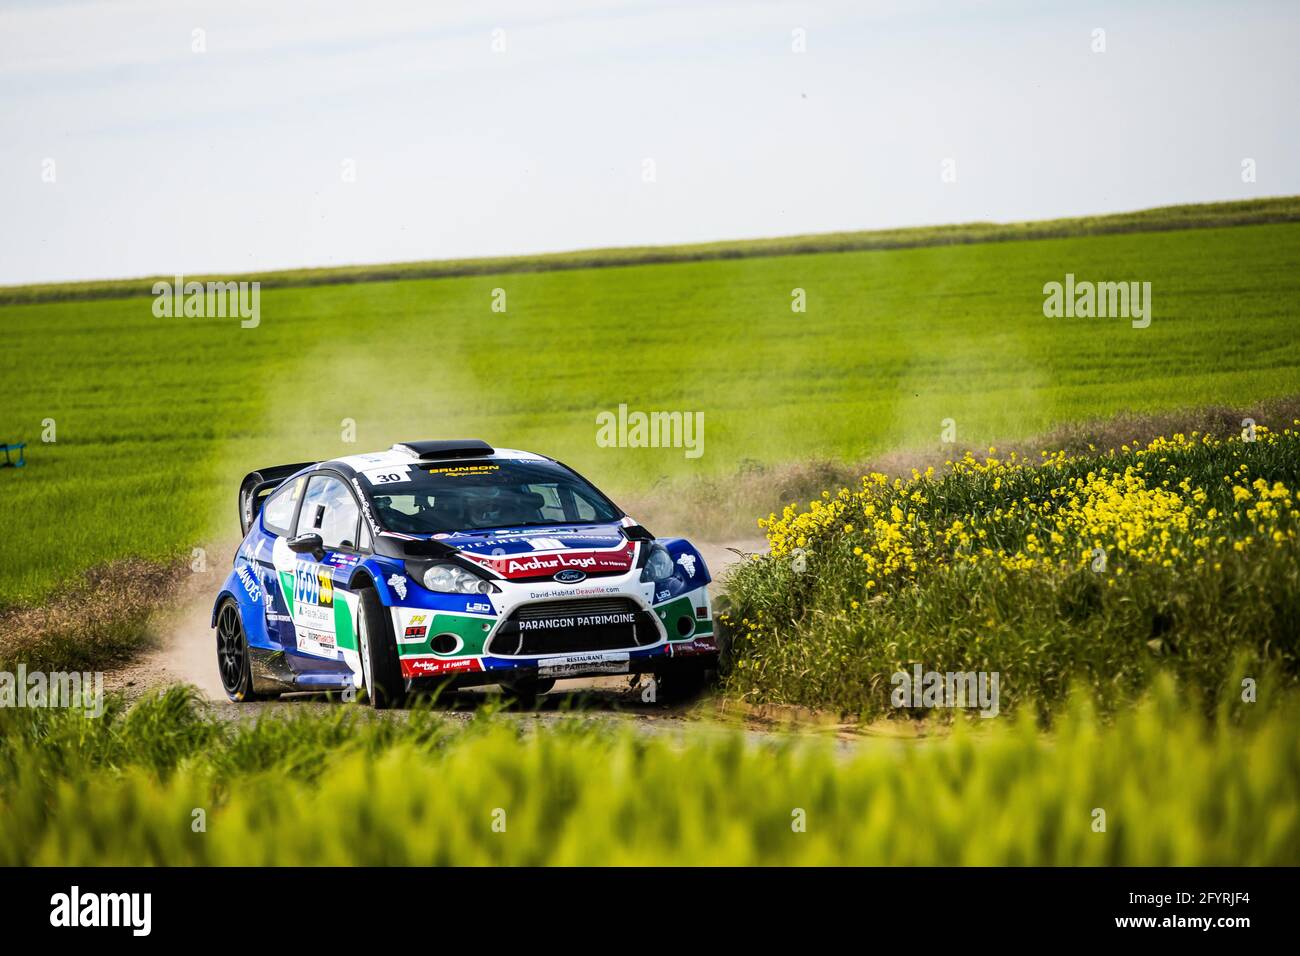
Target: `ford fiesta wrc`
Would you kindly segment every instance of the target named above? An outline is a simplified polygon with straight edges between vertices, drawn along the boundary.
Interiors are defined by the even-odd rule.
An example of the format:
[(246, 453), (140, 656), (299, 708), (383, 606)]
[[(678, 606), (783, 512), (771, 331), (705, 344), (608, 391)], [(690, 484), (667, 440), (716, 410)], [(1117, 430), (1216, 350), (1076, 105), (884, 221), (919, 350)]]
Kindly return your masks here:
[(260, 469), (245, 476), (238, 493), (244, 537), (212, 611), (219, 671), (226, 694), (237, 703), (299, 692), (359, 691), (377, 707), (397, 706), (418, 689), (498, 684), (519, 700), (533, 701), (561, 679), (616, 674), (653, 674), (658, 700), (686, 697), (698, 690), (717, 665), (718, 653), (707, 586), (711, 579), (702, 555), (683, 538), (657, 539), (573, 470), (546, 456), (467, 441), (407, 441), (386, 452)]

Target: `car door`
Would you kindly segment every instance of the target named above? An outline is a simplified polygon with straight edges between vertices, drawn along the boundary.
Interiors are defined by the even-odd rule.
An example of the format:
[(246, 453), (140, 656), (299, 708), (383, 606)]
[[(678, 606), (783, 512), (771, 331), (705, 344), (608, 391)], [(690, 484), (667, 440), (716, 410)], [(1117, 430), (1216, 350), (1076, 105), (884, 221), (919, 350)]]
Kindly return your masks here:
[[(309, 476), (291, 535), (277, 539), (274, 548), (274, 564), (292, 621), (294, 635), (293, 646), (299, 653), (317, 658), (346, 661), (351, 668), (356, 662), (356, 595), (348, 588), (352, 576), (363, 555), (358, 545), (361, 528), (360, 510), (353, 492), (341, 476), (323, 471)], [(322, 551), (317, 554), (293, 552), (288, 540), (315, 533), (321, 537)]]
[(286, 547), (281, 543), (292, 535), (300, 501), (308, 479), (304, 476), (287, 482), (271, 494), (261, 509), (258, 518), (244, 543), (241, 554), (249, 563), (249, 568), (255, 572), (261, 591), (266, 635), (272, 646), (294, 647), (294, 636), (292, 622), (292, 593), (283, 593), (275, 560), (276, 549)]

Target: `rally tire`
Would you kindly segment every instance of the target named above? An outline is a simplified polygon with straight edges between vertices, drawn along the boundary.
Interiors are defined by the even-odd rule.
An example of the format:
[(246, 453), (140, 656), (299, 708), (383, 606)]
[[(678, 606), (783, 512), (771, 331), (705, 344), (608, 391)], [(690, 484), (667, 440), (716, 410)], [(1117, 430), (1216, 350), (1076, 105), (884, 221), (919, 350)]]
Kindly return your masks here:
[(357, 635), (363, 674), (363, 682), (367, 697), (375, 709), (401, 707), (406, 695), (406, 682), (403, 676), (389, 614), (374, 588), (364, 587), (357, 590), (359, 605)]
[(692, 703), (701, 697), (712, 684), (716, 674), (711, 668), (693, 662), (688, 664), (684, 663), (655, 673), (654, 677), (656, 684), (656, 702), (669, 705), (678, 705)]
[(251, 673), (251, 657), (238, 604), (234, 599), (228, 597), (220, 605), (217, 616), (216, 639), (217, 663), (224, 691), (232, 702), (241, 703), (265, 699), (254, 691)]
[(554, 686), (556, 680), (549, 678), (525, 677), (506, 682), (502, 682), (500, 686), (507, 695), (513, 698), (516, 707), (524, 709), (531, 709), (536, 707), (540, 697), (549, 692)]

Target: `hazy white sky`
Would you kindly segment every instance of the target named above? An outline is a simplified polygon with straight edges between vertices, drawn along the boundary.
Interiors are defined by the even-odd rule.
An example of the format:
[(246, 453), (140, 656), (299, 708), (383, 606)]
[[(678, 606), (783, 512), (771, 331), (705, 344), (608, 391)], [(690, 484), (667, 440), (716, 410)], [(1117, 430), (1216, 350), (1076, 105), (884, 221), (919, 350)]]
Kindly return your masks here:
[[(521, 0), (506, 2), (240, 0), (0, 1), (0, 283), (409, 260), (748, 237), (973, 220), (1020, 220), (1184, 202), (1300, 193), (1300, 2), (1031, 2), (1027, 0), (872, 2)], [(1242, 159), (1256, 160), (1257, 182), (1242, 182)], [(806, 53), (792, 51), (794, 29), (806, 30)], [(957, 182), (940, 179), (947, 158), (955, 159)], [(1096, 28), (1105, 29), (1105, 53), (1092, 52)], [(203, 29), (207, 52), (193, 52), (195, 29)]]

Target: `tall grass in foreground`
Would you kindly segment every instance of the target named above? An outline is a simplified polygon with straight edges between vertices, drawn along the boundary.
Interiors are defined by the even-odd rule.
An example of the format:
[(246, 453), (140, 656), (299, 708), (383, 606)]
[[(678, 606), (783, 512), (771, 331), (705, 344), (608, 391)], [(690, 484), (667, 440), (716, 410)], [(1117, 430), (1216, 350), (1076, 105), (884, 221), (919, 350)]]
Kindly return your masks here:
[[(754, 744), (735, 734), (668, 738), (576, 724), (532, 731), (487, 715), (463, 724), (415, 711), (404, 721), (379, 720), (358, 709), (230, 724), (207, 717), (179, 688), (97, 721), (66, 712), (0, 711), (0, 864), (418, 864), (1176, 864), (1290, 864), (1300, 860), (1300, 739), (1296, 736), (1297, 700), (1269, 697), (1207, 720), (1164, 680), (1144, 705), (1103, 726), (1082, 702), (1066, 712), (1049, 738), (1028, 718), (982, 722), (978, 732), (959, 724), (948, 738), (925, 741), (864, 741), (846, 755), (825, 741)], [(204, 832), (195, 832), (196, 809), (205, 812)], [(1105, 832), (1094, 830), (1098, 809), (1105, 812)], [(791, 826), (803, 812), (804, 833)]]
[(1048, 710), (1062, 703), (1069, 687), (1082, 683), (1106, 709), (1134, 700), (1160, 670), (1169, 670), (1208, 701), (1240, 692), (1232, 670), (1243, 665), (1248, 675), (1273, 667), (1290, 683), (1300, 679), (1300, 432), (1260, 430), (1224, 441), (1197, 433), (1075, 456), (1043, 454), (1041, 461), (972, 456), (892, 482), (881, 474), (866, 476), (858, 489), (843, 489), (760, 522), (767, 532), (771, 555), (745, 563), (727, 577), (734, 660), (729, 689), (751, 700), (834, 708), (854, 714), (894, 713), (891, 676), (898, 671), (999, 672), (1003, 710), (1030, 702)]

